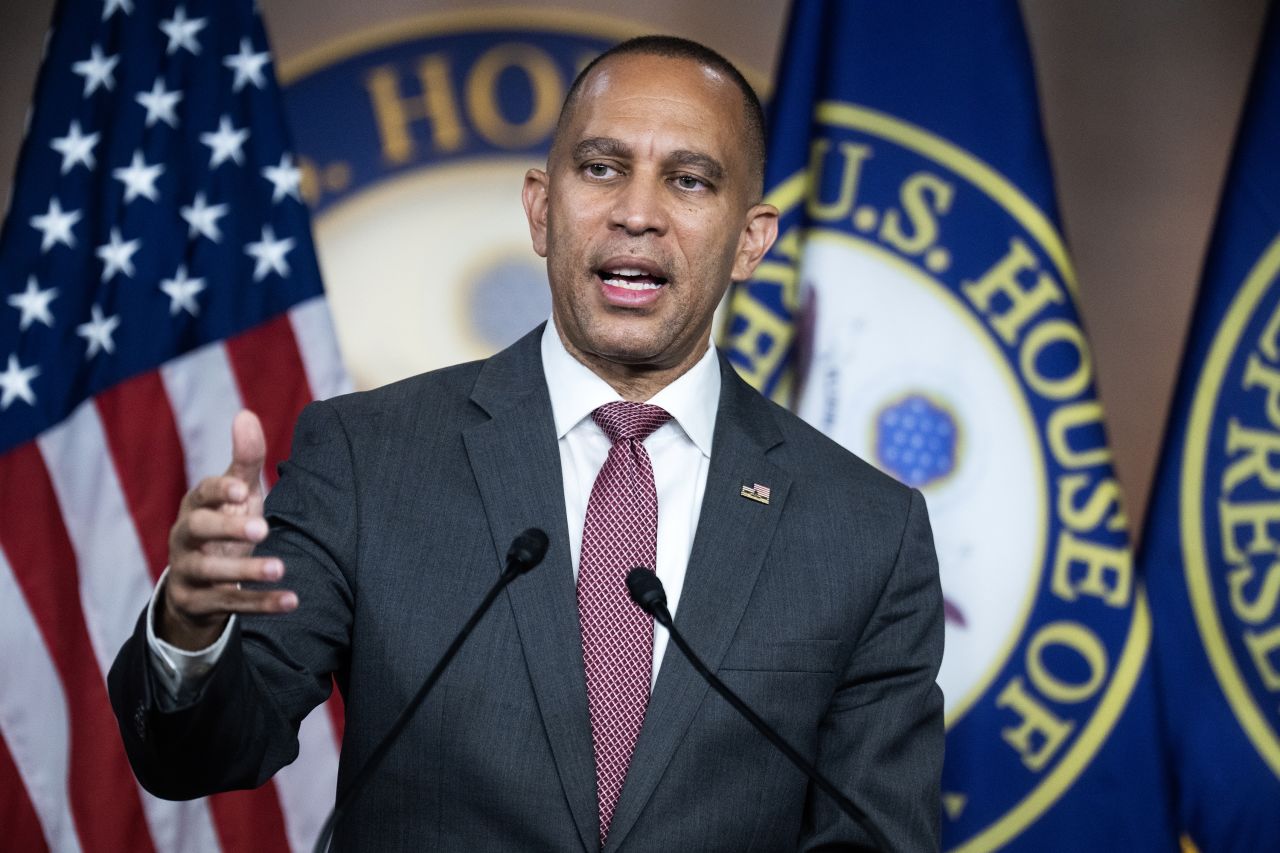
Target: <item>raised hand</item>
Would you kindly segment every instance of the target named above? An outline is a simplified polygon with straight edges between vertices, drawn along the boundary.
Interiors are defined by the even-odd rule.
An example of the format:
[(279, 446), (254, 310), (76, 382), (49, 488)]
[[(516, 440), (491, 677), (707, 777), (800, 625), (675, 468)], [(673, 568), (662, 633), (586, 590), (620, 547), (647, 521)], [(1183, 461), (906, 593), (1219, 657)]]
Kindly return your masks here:
[(250, 411), (241, 411), (232, 425), (232, 460), (224, 475), (206, 478), (184, 497), (169, 537), (169, 570), (155, 627), (158, 637), (182, 649), (195, 650), (207, 647), (217, 640), (232, 613), (278, 613), (292, 611), (299, 604), (295, 592), (284, 590), (242, 590), (241, 582), (278, 580), (284, 575), (284, 564), (276, 557), (251, 557), (253, 547), (268, 535), (263, 510), (262, 470), (265, 458), (265, 440), (259, 419)]

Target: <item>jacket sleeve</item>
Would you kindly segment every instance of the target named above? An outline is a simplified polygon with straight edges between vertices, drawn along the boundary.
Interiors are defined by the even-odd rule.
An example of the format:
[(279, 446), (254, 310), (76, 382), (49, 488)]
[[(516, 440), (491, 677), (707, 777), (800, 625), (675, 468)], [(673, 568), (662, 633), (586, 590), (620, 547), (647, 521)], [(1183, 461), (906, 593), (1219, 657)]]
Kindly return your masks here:
[(799, 849), (807, 851), (879, 849), (886, 844), (892, 851), (928, 851), (940, 848), (940, 785), (944, 745), (943, 697), (935, 681), (942, 659), (944, 624), (938, 565), (923, 496), (912, 490), (895, 561), (872, 616), (857, 643), (820, 729), (817, 765), (863, 811), (875, 834), (854, 825), (824, 793), (811, 786)]
[(312, 403), (300, 416), (294, 435), (290, 460), (280, 466), (281, 478), (266, 499), (265, 514), (271, 531), (256, 553), (281, 557), (286, 575), (278, 584), (261, 584), (296, 590), (300, 604), (292, 614), (237, 617), (225, 649), (200, 689), (176, 703), (164, 695), (149, 656), (144, 610), (134, 631), (117, 656), (108, 677), (109, 693), (130, 762), (143, 787), (160, 797), (185, 800), (229, 789), (257, 787), (298, 756), (297, 730), (304, 716), (328, 697), (335, 674), (342, 680), (348, 655), (359, 506), (350, 445), (337, 415), (327, 403)]

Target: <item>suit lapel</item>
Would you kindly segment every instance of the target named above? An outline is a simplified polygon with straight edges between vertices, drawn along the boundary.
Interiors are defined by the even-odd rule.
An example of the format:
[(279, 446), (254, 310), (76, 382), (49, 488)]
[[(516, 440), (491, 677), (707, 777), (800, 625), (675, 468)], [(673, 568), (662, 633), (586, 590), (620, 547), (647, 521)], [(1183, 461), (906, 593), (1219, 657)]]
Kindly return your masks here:
[[(675, 622), (694, 650), (714, 672), (724, 657), (748, 602), (786, 500), (791, 478), (766, 459), (766, 452), (781, 442), (770, 404), (742, 381), (727, 361), (721, 358), (722, 388), (705, 493)], [(610, 831), (608, 849), (616, 850), (634, 825), (709, 689), (673, 643), (668, 644)], [(768, 505), (741, 497), (741, 488), (758, 484), (771, 488)]]
[(599, 838), (594, 766), (577, 610), (568, 539), (558, 445), (539, 352), (541, 327), (512, 347), (493, 357), (483, 367), (471, 396), (492, 418), (464, 431), (464, 443), (488, 519), (495, 547), (503, 556), (515, 535), (527, 527), (542, 527), (548, 534), (551, 543), (544, 564), (509, 585), (507, 594), (521, 640), (528, 669), (563, 789), (586, 850), (597, 850)]

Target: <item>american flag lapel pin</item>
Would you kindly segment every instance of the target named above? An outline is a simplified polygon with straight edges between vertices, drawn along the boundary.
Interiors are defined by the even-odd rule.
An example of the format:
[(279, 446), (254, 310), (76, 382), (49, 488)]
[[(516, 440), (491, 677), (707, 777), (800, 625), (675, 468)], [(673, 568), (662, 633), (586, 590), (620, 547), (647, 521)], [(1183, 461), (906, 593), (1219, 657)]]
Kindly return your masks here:
[(750, 486), (742, 485), (740, 493), (740, 496), (762, 504), (768, 505), (770, 501), (770, 487), (756, 483)]

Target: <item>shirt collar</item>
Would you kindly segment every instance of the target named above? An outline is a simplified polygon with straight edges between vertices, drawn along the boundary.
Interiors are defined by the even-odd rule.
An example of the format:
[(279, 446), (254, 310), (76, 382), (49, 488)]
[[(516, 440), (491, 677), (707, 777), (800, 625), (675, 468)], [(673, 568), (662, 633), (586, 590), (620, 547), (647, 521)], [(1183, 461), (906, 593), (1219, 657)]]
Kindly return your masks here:
[[(549, 392), (558, 440), (563, 437), (599, 406), (622, 399), (615, 389), (567, 352), (551, 318), (546, 324), (541, 341), (542, 364)], [(718, 360), (714, 346), (708, 346), (706, 353), (694, 366), (661, 390), (648, 403), (664, 408), (705, 456), (710, 456), (721, 382)]]

